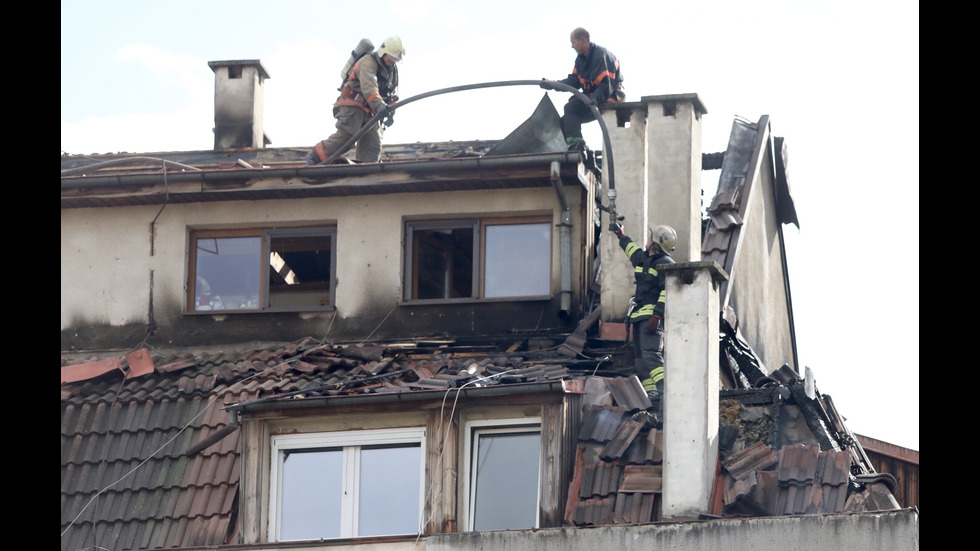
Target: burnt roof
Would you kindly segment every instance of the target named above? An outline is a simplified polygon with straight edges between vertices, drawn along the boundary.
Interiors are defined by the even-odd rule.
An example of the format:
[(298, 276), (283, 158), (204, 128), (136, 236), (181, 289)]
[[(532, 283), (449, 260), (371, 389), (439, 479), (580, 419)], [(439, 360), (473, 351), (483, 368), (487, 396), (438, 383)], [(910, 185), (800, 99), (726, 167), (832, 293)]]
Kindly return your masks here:
[[(656, 403), (641, 391), (638, 379), (607, 364), (611, 351), (592, 339), (571, 357), (559, 353), (561, 340), (529, 339), (515, 345), (412, 341), (362, 345), (330, 343), (306, 338), (289, 343), (164, 352), (142, 349), (126, 354), (84, 359), (64, 357), (62, 361), (62, 550), (97, 546), (114, 549), (163, 548), (237, 543), (241, 449), (240, 434), (232, 412), (236, 409), (315, 407), (347, 400), (440, 400), (449, 389), (522, 394), (609, 396), (609, 401), (585, 401), (564, 521), (571, 526), (657, 520), (662, 462), (662, 439)], [(825, 395), (800, 405), (802, 381), (789, 378), (783, 384), (763, 378), (763, 387), (723, 391), (721, 414), (721, 470), (712, 514), (727, 516), (838, 512), (898, 507), (889, 493), (887, 477), (861, 480), (852, 475), (870, 474), (862, 452)], [(802, 411), (803, 425), (825, 433), (804, 442), (787, 441), (782, 428), (794, 418), (793, 434), (800, 433), (800, 416), (785, 416), (787, 406)], [(603, 384), (608, 393), (583, 393), (584, 386)], [(477, 377), (482, 388), (468, 388)]]

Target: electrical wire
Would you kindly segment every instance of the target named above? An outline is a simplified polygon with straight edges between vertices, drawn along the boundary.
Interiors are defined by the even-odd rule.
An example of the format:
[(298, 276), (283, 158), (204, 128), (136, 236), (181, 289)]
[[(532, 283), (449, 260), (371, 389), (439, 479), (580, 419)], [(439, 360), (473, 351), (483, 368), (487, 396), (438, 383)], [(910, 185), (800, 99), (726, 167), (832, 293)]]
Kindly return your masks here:
[[(473, 384), (519, 370), (515, 368), (472, 380), (467, 382), (455, 389), (448, 389), (444, 394), (440, 409), (440, 420), (438, 432), (442, 432), (442, 422), (445, 417), (444, 415), (445, 403), (449, 393), (454, 390), (456, 391), (456, 396), (453, 403), (449, 418), (451, 423), (455, 413), (459, 396), (462, 390), (468, 385)], [(440, 441), (440, 452), (437, 458), (436, 467), (438, 472), (441, 472), (442, 463), (450, 426), (447, 426)], [(421, 537), (424, 530), (425, 524), (432, 520), (431, 514), (429, 517), (420, 519), (419, 533), (415, 543), (417, 543)], [(432, 481), (427, 486), (427, 491), (424, 497), (423, 503), (428, 503), (431, 493)]]
[[(86, 503), (61, 534), (62, 538), (79, 518), (94, 501), (97, 497), (125, 479), (136, 471), (145, 464), (179, 436), (215, 402), (220, 397), (216, 393), (201, 409), (195, 416), (191, 419), (171, 438), (154, 451), (145, 459), (132, 469), (117, 480), (101, 489)], [(248, 381), (265, 373), (301, 359), (303, 355), (298, 356), (281, 362), (274, 366), (270, 366), (238, 381), (236, 383), (242, 383)], [(119, 391), (117, 391), (114, 401), (118, 399)], [(125, 378), (121, 383), (125, 383)]]
[(357, 345), (363, 346), (374, 334), (383, 324), (394, 311), (397, 307), (397, 303), (382, 320), (368, 336)]

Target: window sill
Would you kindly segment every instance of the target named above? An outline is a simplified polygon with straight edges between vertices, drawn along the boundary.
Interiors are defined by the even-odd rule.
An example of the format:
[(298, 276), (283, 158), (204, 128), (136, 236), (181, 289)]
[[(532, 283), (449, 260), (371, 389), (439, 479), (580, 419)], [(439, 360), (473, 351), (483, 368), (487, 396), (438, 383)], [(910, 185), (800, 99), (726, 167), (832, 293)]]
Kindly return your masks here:
[(549, 295), (541, 296), (519, 297), (491, 298), (469, 298), (447, 299), (421, 299), (403, 300), (398, 303), (399, 306), (447, 305), (448, 304), (478, 304), (482, 303), (487, 304), (491, 303), (520, 302), (551, 301), (553, 297)]
[(211, 310), (184, 311), (182, 315), (191, 316), (220, 316), (250, 314), (269, 314), (292, 313), (316, 313), (337, 311), (335, 306), (325, 306), (323, 307), (306, 307), (263, 309), (233, 309)]

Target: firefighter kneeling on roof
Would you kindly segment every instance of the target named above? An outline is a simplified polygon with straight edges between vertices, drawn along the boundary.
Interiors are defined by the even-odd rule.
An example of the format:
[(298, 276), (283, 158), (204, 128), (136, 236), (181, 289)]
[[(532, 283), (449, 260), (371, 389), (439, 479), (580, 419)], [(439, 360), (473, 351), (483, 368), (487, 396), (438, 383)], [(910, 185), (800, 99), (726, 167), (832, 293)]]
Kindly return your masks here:
[(333, 115), (336, 120), (336, 132), (328, 138), (319, 142), (306, 157), (306, 165), (321, 164), (348, 142), (374, 116), (380, 114), (380, 118), (374, 123), (376, 127), (363, 134), (356, 143), (355, 161), (375, 163), (380, 159), (382, 137), (384, 128), (391, 125), (394, 112), (388, 106), (397, 102), (398, 70), (396, 64), (404, 58), (405, 50), (399, 37), (395, 36), (386, 39), (376, 52), (365, 53), (355, 61), (347, 74), (343, 75), (343, 83), (339, 89), (340, 95), (333, 106)]
[(625, 235), (622, 224), (611, 222), (609, 228), (619, 239), (619, 245), (625, 252), (634, 268), (635, 292), (627, 318), (632, 327), (634, 358), (634, 371), (649, 394), (663, 393), (664, 388), (663, 321), (666, 294), (665, 279), (657, 265), (676, 263), (669, 254), (676, 246), (677, 234), (673, 228), (662, 225), (648, 229), (648, 237), (645, 250), (640, 248), (631, 238)]

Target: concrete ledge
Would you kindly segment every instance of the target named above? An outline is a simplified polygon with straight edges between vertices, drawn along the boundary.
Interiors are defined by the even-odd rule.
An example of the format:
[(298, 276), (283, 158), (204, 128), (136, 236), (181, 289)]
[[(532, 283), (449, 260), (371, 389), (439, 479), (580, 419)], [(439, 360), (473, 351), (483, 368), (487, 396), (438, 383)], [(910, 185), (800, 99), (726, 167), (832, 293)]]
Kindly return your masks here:
[[(715, 261), (698, 261), (693, 262), (670, 264), (660, 266), (660, 269), (669, 275), (678, 276), (684, 282), (690, 284), (693, 280), (693, 272), (700, 270), (709, 270), (715, 283), (726, 281), (730, 278), (723, 268)], [(670, 272), (680, 272), (678, 275)]]

